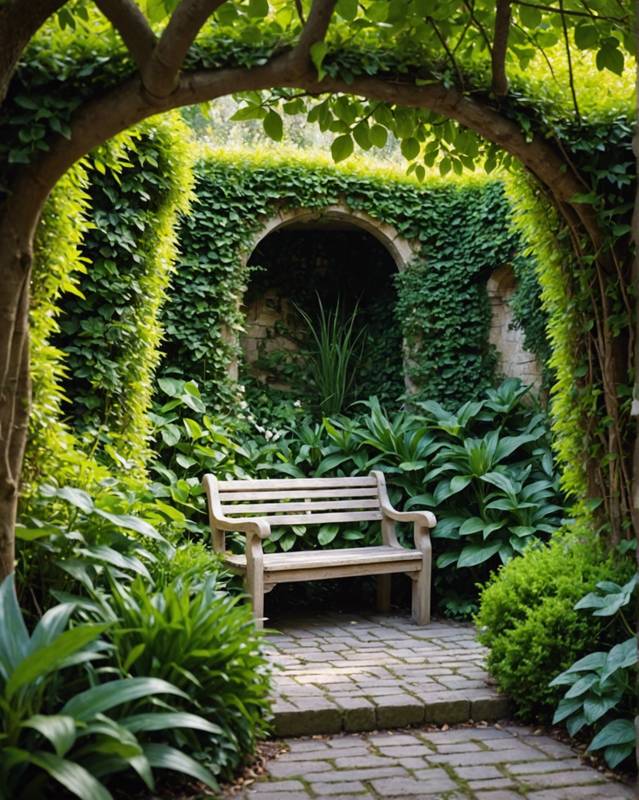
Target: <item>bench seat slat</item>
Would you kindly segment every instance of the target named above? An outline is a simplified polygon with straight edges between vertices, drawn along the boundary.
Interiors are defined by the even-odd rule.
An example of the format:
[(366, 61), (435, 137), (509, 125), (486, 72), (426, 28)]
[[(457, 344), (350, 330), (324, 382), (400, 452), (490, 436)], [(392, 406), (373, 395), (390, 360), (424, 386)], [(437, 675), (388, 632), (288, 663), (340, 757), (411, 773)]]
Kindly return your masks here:
[(303, 502), (281, 503), (253, 503), (233, 505), (224, 504), (221, 509), (226, 516), (235, 515), (257, 514), (264, 516), (273, 513), (285, 513), (307, 511), (313, 512), (318, 511), (354, 511), (364, 509), (380, 509), (379, 499), (354, 499), (352, 500), (327, 500)]
[(267, 500), (284, 499), (307, 499), (363, 497), (374, 498), (378, 497), (378, 487), (345, 489), (335, 488), (331, 486), (325, 488), (280, 490), (274, 491), (269, 490), (236, 492), (220, 491), (218, 496), (223, 504), (231, 501)]
[[(285, 525), (295, 525), (318, 524), (344, 522), (379, 521), (383, 518), (380, 511), (344, 511), (340, 513), (297, 514), (267, 515), (260, 517), (268, 521), (272, 526)], [(256, 518), (244, 517), (233, 517), (231, 522), (253, 522)]]
[[(284, 553), (263, 554), (265, 573), (305, 569), (311, 570), (332, 567), (344, 567), (367, 564), (376, 565), (381, 563), (406, 562), (420, 562), (422, 557), (420, 551), (381, 546), (362, 548), (348, 548), (336, 550), (312, 551), (299, 551)], [(242, 569), (246, 569), (246, 557), (242, 555), (225, 556), (225, 560), (229, 565)]]
[(321, 488), (333, 487), (337, 488), (352, 487), (370, 487), (377, 486), (375, 477), (368, 477), (345, 478), (279, 479), (267, 479), (218, 481), (219, 491), (230, 492), (237, 492), (245, 490), (275, 489), (280, 490), (288, 489)]

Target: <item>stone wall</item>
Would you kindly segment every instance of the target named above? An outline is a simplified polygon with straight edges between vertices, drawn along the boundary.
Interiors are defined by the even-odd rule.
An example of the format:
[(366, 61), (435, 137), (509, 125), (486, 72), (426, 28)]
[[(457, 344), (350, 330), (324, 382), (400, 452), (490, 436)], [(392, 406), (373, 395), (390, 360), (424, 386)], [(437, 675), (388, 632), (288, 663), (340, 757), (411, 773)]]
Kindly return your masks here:
[(539, 390), (541, 383), (541, 370), (534, 355), (525, 349), (523, 330), (512, 327), (513, 314), (509, 304), (516, 287), (515, 277), (511, 267), (507, 265), (498, 268), (491, 276), (487, 284), (487, 292), (491, 306), (492, 318), (488, 341), (495, 346), (499, 357), (497, 370), (507, 377), (520, 378), (524, 384), (531, 384)]

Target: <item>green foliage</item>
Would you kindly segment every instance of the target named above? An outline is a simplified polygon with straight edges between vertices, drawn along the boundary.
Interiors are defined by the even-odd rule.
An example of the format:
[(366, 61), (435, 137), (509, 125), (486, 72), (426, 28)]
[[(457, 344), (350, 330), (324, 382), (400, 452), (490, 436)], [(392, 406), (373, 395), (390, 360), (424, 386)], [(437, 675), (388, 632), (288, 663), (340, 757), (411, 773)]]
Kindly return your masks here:
[(605, 552), (603, 543), (585, 529), (569, 530), (555, 536), (548, 545), (530, 547), (521, 558), (515, 559), (501, 568), (481, 590), (479, 612), (476, 619), (480, 641), (489, 647), (488, 668), (500, 686), (515, 701), (518, 717), (549, 720), (561, 695), (561, 690), (548, 683), (579, 658), (592, 651), (602, 636), (603, 627), (599, 621), (585, 618), (574, 609), (575, 603), (598, 583), (611, 577), (624, 581), (631, 571), (631, 564)]
[(562, 508), (557, 503), (559, 496), (543, 413), (525, 413), (520, 400), (527, 390), (511, 378), (496, 390), (488, 390), (484, 403), (466, 403), (453, 415), (433, 401), (419, 404), (429, 415), (432, 427), (446, 435), (431, 461), (424, 482), (433, 486), (432, 493), (412, 498), (407, 505), (419, 502), (428, 503), (431, 497), (434, 506), (443, 511), (443, 518), (432, 535), (446, 540), (447, 550), (438, 557), (438, 566), (477, 567), (497, 554), (504, 564), (516, 553), (520, 554), (542, 534), (551, 534), (559, 527)]
[(322, 416), (335, 415), (343, 412), (352, 398), (352, 390), (362, 358), (362, 340), (366, 332), (359, 323), (357, 306), (349, 316), (345, 317), (338, 301), (336, 307), (327, 311), (318, 295), (319, 313), (314, 319), (302, 309), (298, 307), (298, 311), (305, 323), (311, 336), (312, 347), (307, 354), (313, 386), (316, 392), (315, 401)]
[(597, 584), (597, 591), (589, 593), (574, 606), (575, 610), (594, 609), (592, 616), (605, 617), (619, 616), (630, 638), (619, 642), (606, 651), (595, 651), (580, 659), (553, 680), (550, 685), (569, 687), (556, 709), (552, 723), (564, 721), (570, 734), (575, 735), (586, 726), (592, 726), (596, 733), (589, 746), (590, 750), (603, 749), (606, 762), (613, 769), (635, 751), (635, 729), (633, 720), (636, 702), (636, 666), (639, 660), (637, 638), (622, 610), (630, 604), (639, 581), (639, 577), (636, 573), (625, 585), (621, 586), (613, 581), (602, 581)]
[(71, 399), (71, 410), (79, 428), (105, 429), (122, 457), (142, 466), (146, 453), (148, 426), (146, 416), (153, 388), (153, 376), (158, 362), (161, 333), (158, 317), (160, 307), (165, 300), (170, 275), (176, 256), (176, 217), (188, 207), (191, 183), (191, 158), (187, 130), (177, 119), (169, 117), (167, 121), (143, 124), (135, 133), (133, 140), (126, 139), (119, 144), (116, 165), (109, 168), (103, 163), (110, 151), (99, 150), (91, 159), (90, 224), (82, 239), (82, 258), (91, 265), (79, 282), (80, 293), (65, 295), (62, 302), (64, 314), (55, 343), (64, 349), (67, 376), (64, 382), (66, 395)]
[(452, 404), (476, 397), (493, 379), (495, 358), (487, 342), (490, 313), (484, 284), (493, 269), (512, 260), (519, 248), (519, 238), (508, 227), (509, 209), (499, 182), (472, 180), (447, 184), (429, 177), (422, 186), (388, 173), (368, 174), (288, 158), (286, 162), (244, 154), (228, 156), (216, 152), (197, 164), (196, 201), (180, 232), (183, 253), (174, 281), (175, 290), (164, 312), (167, 351), (161, 374), (187, 374), (196, 380), (209, 407), (227, 409), (237, 401), (237, 388), (229, 378), (229, 366), (239, 358), (237, 336), (244, 322), (239, 304), (248, 278), (245, 261), (263, 220), (283, 209), (322, 209), (342, 200), (355, 212), (363, 212), (394, 227), (402, 236), (417, 243), (417, 257), (397, 278), (397, 319), (409, 347), (408, 372), (422, 397)]
[[(210, 471), (221, 479), (280, 476), (317, 477), (328, 475), (365, 475), (375, 468), (385, 472), (392, 502), (399, 508), (425, 507), (434, 511), (439, 521), (432, 535), (437, 568), (435, 583), (442, 599), (457, 614), (474, 595), (474, 583), (486, 579), (490, 569), (522, 552), (527, 544), (557, 529), (562, 507), (548, 442), (545, 417), (525, 401), (526, 389), (511, 379), (476, 403), (466, 403), (454, 414), (433, 403), (422, 403), (423, 412), (386, 413), (375, 398), (360, 404), (365, 410), (353, 416), (336, 415), (318, 423), (302, 418), (278, 430), (265, 429), (250, 415), (233, 420), (208, 415), (196, 384), (165, 378), (160, 386), (171, 399), (154, 412), (158, 460), (150, 467), (158, 479), (153, 488), (155, 496), (175, 502), (189, 518), (188, 529), (209, 537), (201, 475)], [(342, 527), (334, 525), (276, 528), (264, 545), (267, 552), (374, 544), (379, 541), (378, 525), (364, 523)], [(409, 530), (400, 533), (410, 543)], [(230, 536), (234, 548), (243, 545)]]
[[(213, 788), (217, 783), (209, 771), (185, 753), (165, 745), (154, 744), (145, 733), (170, 726), (219, 733), (217, 726), (192, 713), (179, 715), (172, 711), (171, 700), (178, 697), (189, 707), (188, 696), (174, 685), (157, 677), (115, 678), (99, 665), (111, 648), (102, 637), (109, 628), (109, 623), (69, 624), (76, 605), (68, 602), (49, 608), (29, 636), (14, 590), (13, 577), (9, 576), (0, 586), (0, 611), (3, 622), (0, 638), (0, 795), (4, 800), (19, 796), (42, 798), (50, 796), (51, 784), (60, 785), (73, 796), (86, 800), (112, 800), (105, 783), (115, 773), (128, 772), (127, 780), (132, 774), (152, 791), (155, 787), (153, 769), (165, 767), (198, 779)], [(155, 711), (158, 695), (167, 709), (165, 713)]]
[(110, 623), (105, 636), (114, 646), (113, 657), (121, 673), (132, 677), (149, 676), (162, 679), (181, 689), (188, 701), (173, 707), (197, 713), (212, 723), (214, 730), (202, 728), (199, 735), (193, 730), (163, 730), (162, 741), (188, 752), (214, 774), (231, 775), (246, 755), (253, 752), (257, 740), (266, 733), (270, 683), (268, 666), (259, 638), (256, 634), (250, 606), (216, 589), (215, 580), (209, 576), (202, 581), (182, 576), (170, 582), (161, 590), (154, 590), (141, 578), (128, 586), (113, 584), (108, 594), (101, 599), (98, 617)]
[(88, 215), (87, 176), (84, 165), (78, 165), (59, 182), (45, 206), (34, 243), (34, 275), (30, 313), (32, 400), (28, 445), (22, 477), (22, 495), (27, 498), (47, 475), (54, 473), (64, 482), (75, 482), (82, 476), (87, 482), (98, 467), (86, 455), (63, 419), (62, 409), (66, 399), (62, 387), (66, 372), (63, 352), (51, 341), (59, 333), (60, 297), (66, 293), (77, 294), (80, 276), (86, 269), (80, 250), (81, 241), (89, 226)]

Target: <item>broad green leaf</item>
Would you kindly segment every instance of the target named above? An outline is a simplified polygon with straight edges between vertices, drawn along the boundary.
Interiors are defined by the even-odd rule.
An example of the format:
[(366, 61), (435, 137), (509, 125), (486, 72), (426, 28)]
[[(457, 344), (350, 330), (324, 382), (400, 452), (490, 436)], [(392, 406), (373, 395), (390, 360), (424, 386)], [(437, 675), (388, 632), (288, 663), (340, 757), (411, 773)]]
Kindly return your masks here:
[(571, 715), (576, 711), (582, 707), (582, 698), (573, 698), (569, 699), (563, 698), (559, 703), (555, 711), (553, 718), (553, 724), (556, 724), (562, 721)]
[(74, 795), (84, 800), (113, 800), (110, 792), (85, 769), (77, 763), (63, 759), (51, 753), (38, 751), (29, 755), (29, 760), (34, 764), (47, 772), (52, 778), (63, 786)]
[(132, 715), (121, 719), (120, 724), (132, 732), (166, 730), (173, 728), (184, 728), (202, 731), (217, 735), (224, 733), (220, 727), (201, 716), (185, 712), (150, 712), (142, 714)]
[(67, 501), (72, 505), (85, 513), (90, 514), (94, 509), (94, 503), (88, 493), (82, 490), (68, 486), (60, 487), (56, 492), (56, 496)]
[(263, 119), (263, 127), (266, 134), (275, 141), (281, 141), (283, 137), (283, 122), (281, 116), (273, 110), (270, 110)]
[(574, 28), (574, 38), (576, 46), (580, 49), (589, 49), (595, 47), (599, 42), (599, 33), (595, 25), (587, 23), (581, 23)]
[(323, 62), (327, 52), (328, 47), (325, 41), (318, 41), (311, 46), (310, 51), (311, 60), (317, 71), (319, 81), (321, 81), (326, 73), (323, 67)]
[(472, 517), (466, 520), (459, 530), (459, 534), (462, 536), (470, 534), (476, 533), (483, 530), (485, 524), (484, 520), (479, 517)]
[(615, 646), (608, 653), (601, 675), (601, 679), (602, 683), (619, 670), (626, 669), (638, 663), (639, 659), (637, 638), (634, 636)]
[(613, 720), (604, 726), (596, 735), (590, 743), (588, 749), (592, 751), (609, 746), (614, 746), (628, 744), (634, 744), (635, 740), (635, 726), (631, 719), (620, 719)]
[[(25, 657), (8, 679), (5, 688), (5, 693), (8, 698), (12, 697), (18, 689), (55, 670), (67, 659), (93, 641), (108, 628), (108, 624), (87, 624), (65, 631), (49, 644), (37, 649)], [(62, 714), (69, 713), (63, 709)]]
[(347, 21), (351, 21), (356, 17), (358, 8), (358, 0), (337, 0), (336, 9), (337, 14)]
[(498, 552), (501, 546), (501, 542), (486, 544), (472, 544), (464, 547), (459, 557), (457, 564), (458, 568), (475, 566), (486, 561)]
[(195, 760), (176, 749), (163, 744), (144, 744), (144, 752), (151, 766), (155, 768), (166, 769), (187, 775), (196, 779), (213, 789), (217, 789), (218, 785), (213, 775)]
[(76, 728), (75, 721), (72, 717), (63, 715), (42, 715), (38, 714), (32, 716), (22, 723), (22, 727), (27, 727), (36, 730), (50, 741), (59, 757), (63, 757), (67, 751), (71, 748), (75, 741), (76, 737)]
[(589, 690), (593, 685), (599, 682), (599, 676), (594, 673), (589, 673), (584, 676), (575, 682), (565, 694), (565, 698), (568, 699), (579, 697)]
[(370, 140), (372, 145), (378, 148), (382, 148), (386, 145), (388, 134), (387, 129), (383, 126), (379, 124), (375, 124), (370, 129), (369, 134)]
[(334, 162), (338, 163), (349, 157), (353, 152), (354, 147), (352, 137), (347, 134), (338, 137), (334, 140), (331, 146), (331, 151)]
[(335, 538), (339, 531), (339, 526), (335, 524), (325, 524), (320, 527), (318, 534), (318, 541), (320, 545), (324, 546), (331, 543)]
[(62, 713), (70, 715), (79, 720), (87, 720), (116, 706), (146, 697), (150, 698), (157, 694), (173, 694), (184, 698), (188, 696), (181, 690), (164, 680), (158, 678), (144, 677), (119, 679), (95, 686), (76, 695), (63, 706)]

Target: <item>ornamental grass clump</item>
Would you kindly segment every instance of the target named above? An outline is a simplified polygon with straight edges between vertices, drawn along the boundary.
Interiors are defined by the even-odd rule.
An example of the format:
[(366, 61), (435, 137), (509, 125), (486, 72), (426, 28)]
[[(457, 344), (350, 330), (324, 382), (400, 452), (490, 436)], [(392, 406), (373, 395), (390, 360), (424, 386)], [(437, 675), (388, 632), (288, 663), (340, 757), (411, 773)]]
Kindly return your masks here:
[(308, 356), (311, 369), (311, 374), (317, 393), (317, 404), (321, 413), (326, 416), (342, 413), (351, 397), (363, 355), (364, 328), (356, 329), (358, 314), (357, 305), (349, 316), (345, 316), (340, 306), (339, 299), (334, 309), (326, 310), (318, 295), (318, 316), (314, 321), (306, 311), (296, 306), (310, 333), (311, 340)]

